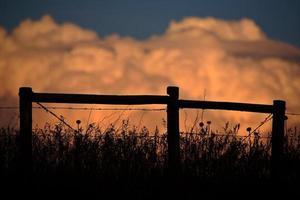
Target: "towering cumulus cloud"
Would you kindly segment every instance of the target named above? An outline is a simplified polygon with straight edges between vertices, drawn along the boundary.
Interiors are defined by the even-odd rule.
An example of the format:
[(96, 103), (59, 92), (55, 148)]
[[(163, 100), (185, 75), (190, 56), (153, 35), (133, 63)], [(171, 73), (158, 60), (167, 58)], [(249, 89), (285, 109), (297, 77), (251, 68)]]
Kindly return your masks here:
[[(176, 85), (181, 88), (181, 98), (203, 99), (203, 93), (206, 89), (206, 99), (218, 101), (233, 101), (271, 104), (273, 99), (286, 99), (289, 111), (300, 111), (300, 49), (287, 44), (270, 39), (263, 32), (251, 19), (243, 19), (236, 21), (226, 21), (213, 18), (200, 18), (190, 17), (178, 22), (172, 21), (164, 34), (153, 36), (145, 40), (138, 40), (128, 37), (121, 37), (117, 35), (111, 35), (104, 38), (100, 37), (93, 31), (84, 29), (72, 23), (57, 24), (50, 16), (45, 16), (37, 21), (25, 20), (10, 33), (0, 26), (0, 79), (1, 83), (0, 98), (0, 105), (15, 105), (18, 101), (17, 91), (20, 86), (32, 86), (35, 91), (52, 92), (101, 93), (146, 94), (165, 94), (166, 85)], [(263, 117), (258, 118), (233, 112), (208, 112), (207, 117), (214, 118), (218, 120), (246, 123), (259, 123)], [(9, 116), (1, 111), (1, 124), (8, 123)]]

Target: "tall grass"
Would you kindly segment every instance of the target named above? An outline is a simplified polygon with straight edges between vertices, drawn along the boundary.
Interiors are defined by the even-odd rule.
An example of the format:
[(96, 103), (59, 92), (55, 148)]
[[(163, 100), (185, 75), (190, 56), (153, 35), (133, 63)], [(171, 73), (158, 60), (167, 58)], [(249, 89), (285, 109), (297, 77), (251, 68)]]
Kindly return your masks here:
[[(35, 174), (59, 174), (63, 173), (74, 174), (89, 174), (95, 177), (107, 177), (118, 179), (123, 176), (128, 177), (147, 177), (153, 175), (164, 175), (166, 169), (167, 155), (167, 146), (166, 133), (159, 133), (157, 128), (153, 134), (145, 127), (138, 131), (135, 126), (129, 126), (128, 121), (124, 121), (120, 129), (112, 125), (105, 130), (101, 130), (98, 126), (91, 124), (84, 131), (79, 125), (76, 131), (72, 130), (60, 123), (53, 125), (47, 124), (42, 128), (33, 129), (33, 166)], [(210, 124), (201, 123), (195, 133), (180, 133), (180, 141), (182, 173), (187, 176), (198, 177), (202, 180), (237, 179), (245, 178), (268, 179), (270, 174), (270, 159), (271, 145), (270, 138), (261, 138), (259, 133), (254, 133), (254, 137), (244, 138), (237, 134), (237, 127), (230, 129), (225, 127), (222, 133), (210, 131)], [(18, 130), (10, 128), (0, 128), (0, 162), (1, 172), (7, 173), (15, 169), (17, 157)], [(288, 129), (285, 138), (285, 162), (287, 163), (286, 178), (291, 179), (298, 178), (299, 174), (297, 170), (300, 158), (300, 133), (295, 129)]]

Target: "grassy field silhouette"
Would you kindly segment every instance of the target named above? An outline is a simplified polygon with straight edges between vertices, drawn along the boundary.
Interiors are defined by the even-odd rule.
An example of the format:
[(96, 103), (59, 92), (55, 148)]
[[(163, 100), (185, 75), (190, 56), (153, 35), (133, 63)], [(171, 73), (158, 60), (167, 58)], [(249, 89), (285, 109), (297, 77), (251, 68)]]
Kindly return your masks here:
[[(82, 129), (78, 120), (78, 129), (74, 131), (62, 123), (52, 124), (47, 124), (42, 128), (33, 130), (33, 167), (32, 182), (37, 191), (47, 191), (54, 187), (56, 191), (69, 191), (65, 188), (73, 188), (103, 195), (104, 193), (119, 194), (126, 194), (136, 196), (171, 190), (179, 188), (189, 194), (211, 191), (209, 188), (221, 187), (224, 191), (229, 191), (238, 185), (239, 191), (245, 190), (250, 185), (262, 185), (263, 190), (273, 182), (270, 176), (270, 162), (271, 142), (270, 137), (261, 137), (260, 132), (255, 132), (253, 137), (241, 137), (237, 134), (239, 126), (229, 129), (228, 124), (224, 126), (224, 130), (217, 132), (210, 131), (211, 122), (200, 123), (195, 131), (191, 133), (185, 132), (180, 133), (181, 172), (176, 180), (169, 176), (167, 165), (167, 133), (160, 133), (157, 129), (153, 134), (145, 127), (138, 131), (135, 126), (130, 126), (128, 121), (124, 120), (121, 127), (117, 128), (113, 125), (103, 130), (94, 124), (90, 124), (87, 129)], [(19, 179), (18, 175), (18, 129), (6, 127), (0, 129), (0, 158), (1, 175), (4, 185), (14, 188)], [(298, 129), (289, 129), (286, 133), (284, 143), (284, 167), (282, 177), (282, 183), (293, 186), (299, 184), (300, 152), (300, 135)]]

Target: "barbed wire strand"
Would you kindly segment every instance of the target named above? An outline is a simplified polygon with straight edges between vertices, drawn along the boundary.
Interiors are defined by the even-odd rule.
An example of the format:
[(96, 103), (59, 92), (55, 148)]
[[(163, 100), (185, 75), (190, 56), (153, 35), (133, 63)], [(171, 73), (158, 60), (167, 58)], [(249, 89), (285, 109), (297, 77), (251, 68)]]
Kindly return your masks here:
[[(93, 110), (97, 110), (101, 111), (102, 110), (106, 111), (120, 110), (120, 111), (124, 110), (128, 110), (145, 111), (164, 111), (167, 109), (165, 108), (106, 108), (100, 107), (96, 108), (86, 107), (66, 107), (52, 106), (48, 106), (47, 109), (60, 110), (85, 110), (89, 111)], [(19, 107), (17, 106), (3, 106), (5, 107), (0, 107), (0, 110), (10, 110), (19, 109)], [(34, 106), (31, 108), (36, 109), (45, 109), (42, 107), (38, 106)]]
[(47, 112), (54, 116), (56, 118), (64, 124), (71, 129), (75, 131), (75, 129), (66, 122), (65, 121), (65, 120), (60, 117), (57, 116), (54, 112), (50, 110), (46, 107), (40, 103), (38, 102), (35, 103), (37, 104)]
[(19, 107), (17, 106), (2, 106), (1, 105), (0, 110), (12, 110), (19, 109)]
[(288, 112), (284, 114), (289, 115), (291, 115), (300, 116), (300, 113), (296, 113)]
[[(138, 111), (136, 110), (143, 111), (164, 111), (167, 109), (165, 108), (119, 108), (103, 108), (97, 107), (99, 108), (83, 107), (57, 107), (53, 106), (47, 107), (38, 102), (35, 102), (40, 106), (34, 106), (31, 108), (36, 109), (44, 109), (44, 110), (52, 115), (67, 126), (73, 130), (76, 130), (66, 122), (60, 117), (59, 117), (53, 112), (49, 109), (64, 110), (89, 110), (90, 112), (94, 110), (97, 110), (102, 111), (100, 110), (110, 111), (117, 110), (115, 111), (121, 110), (119, 111), (133, 110)], [(253, 133), (267, 122), (272, 119), (272, 114), (269, 115), (269, 116), (265, 118), (265, 120), (258, 125), (248, 136), (245, 136), (244, 140), (251, 136)], [(0, 106), (0, 110), (4, 110), (19, 109), (19, 107), (17, 106), (2, 106), (1, 108)], [(288, 112), (284, 113), (287, 115), (299, 115), (300, 117), (300, 113)], [(117, 122), (119, 119), (118, 117)], [(121, 116), (123, 113), (122, 111), (122, 113)]]
[[(164, 111), (167, 109), (165, 108), (104, 108), (100, 107), (96, 108), (86, 107), (72, 107), (54, 106), (49, 106), (48, 109), (67, 110), (103, 110), (109, 110), (107, 111), (114, 110), (133, 110), (150, 111)], [(10, 110), (19, 109), (19, 106), (0, 106), (0, 110)], [(296, 115), (300, 116), (300, 113), (296, 112), (287, 112), (284, 114), (289, 115)], [(42, 107), (36, 106), (31, 107), (34, 109), (43, 109)]]
[[(249, 137), (249, 135), (244, 135), (230, 134), (226, 134), (214, 133), (214, 135), (213, 133), (214, 137), (229, 137), (227, 136), (241, 138)], [(192, 133), (180, 132), (181, 135), (189, 134), (194, 135), (200, 135), (200, 136), (203, 134), (199, 133)], [(270, 136), (260, 136), (260, 138), (266, 139), (271, 138)]]
[(266, 123), (272, 119), (273, 118), (273, 114), (269, 114), (264, 120), (265, 121), (263, 121), (254, 129), (253, 130), (253, 131), (248, 134), (249, 135), (245, 137), (242, 141), (243, 141), (248, 138), (251, 137), (252, 134)]

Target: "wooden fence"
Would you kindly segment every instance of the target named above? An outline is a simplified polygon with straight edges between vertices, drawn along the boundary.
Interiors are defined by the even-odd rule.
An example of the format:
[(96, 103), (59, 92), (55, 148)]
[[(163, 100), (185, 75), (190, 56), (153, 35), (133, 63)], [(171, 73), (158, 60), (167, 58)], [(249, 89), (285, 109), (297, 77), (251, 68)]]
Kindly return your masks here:
[(88, 104), (104, 104), (127, 105), (163, 104), (167, 105), (167, 126), (168, 160), (168, 164), (171, 174), (177, 174), (180, 169), (180, 149), (179, 142), (180, 138), (179, 131), (179, 109), (184, 108), (229, 110), (262, 113), (269, 113), (273, 114), (272, 134), (271, 169), (271, 173), (273, 177), (280, 177), (281, 164), (283, 153), (284, 126), (285, 112), (285, 101), (279, 100), (274, 100), (272, 105), (253, 104), (243, 103), (219, 102), (209, 101), (183, 100), (179, 99), (179, 88), (171, 86), (167, 88), (167, 95), (100, 95), (78, 94), (37, 93), (33, 92), (32, 88), (26, 87), (19, 88), (20, 120), (20, 151), (21, 155), (20, 159), (22, 168), (26, 173), (31, 172), (32, 168), (32, 102), (47, 103), (65, 103)]

